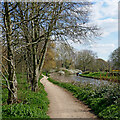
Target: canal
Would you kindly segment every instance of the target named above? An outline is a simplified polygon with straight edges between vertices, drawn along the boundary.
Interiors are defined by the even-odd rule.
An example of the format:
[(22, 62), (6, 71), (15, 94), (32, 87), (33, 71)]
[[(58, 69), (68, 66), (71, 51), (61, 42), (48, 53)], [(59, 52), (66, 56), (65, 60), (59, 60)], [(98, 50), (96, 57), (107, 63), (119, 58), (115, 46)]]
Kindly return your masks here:
[(93, 84), (97, 85), (104, 84), (108, 84), (111, 82), (104, 80), (100, 80), (89, 78), (79, 76), (73, 75), (67, 75), (69, 76), (64, 75), (60, 75), (56, 73), (53, 73), (49, 76), (55, 80), (62, 82), (73, 82), (74, 81), (84, 83)]

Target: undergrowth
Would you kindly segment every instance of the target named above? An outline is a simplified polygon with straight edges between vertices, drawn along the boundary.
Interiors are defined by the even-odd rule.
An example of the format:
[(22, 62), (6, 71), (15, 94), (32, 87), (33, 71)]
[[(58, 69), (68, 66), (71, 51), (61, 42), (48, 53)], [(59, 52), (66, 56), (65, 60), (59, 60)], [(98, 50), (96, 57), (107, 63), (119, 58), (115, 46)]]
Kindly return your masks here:
[[(37, 92), (35, 92), (31, 91), (28, 84), (27, 85), (26, 76), (25, 74), (17, 74), (18, 86), (18, 102), (20, 103), (7, 105), (7, 96), (8, 92), (7, 88), (3, 88), (2, 93), (2, 115), (3, 119), (8, 118), (12, 120), (12, 118), (18, 118), (16, 119), (21, 118), (23, 119), (28, 118), (49, 118), (49, 117), (46, 113), (48, 109), (48, 106), (49, 102), (47, 96), (47, 94), (44, 89), (44, 87), (39, 81), (38, 86), (39, 86)], [(41, 75), (40, 80), (42, 77)]]

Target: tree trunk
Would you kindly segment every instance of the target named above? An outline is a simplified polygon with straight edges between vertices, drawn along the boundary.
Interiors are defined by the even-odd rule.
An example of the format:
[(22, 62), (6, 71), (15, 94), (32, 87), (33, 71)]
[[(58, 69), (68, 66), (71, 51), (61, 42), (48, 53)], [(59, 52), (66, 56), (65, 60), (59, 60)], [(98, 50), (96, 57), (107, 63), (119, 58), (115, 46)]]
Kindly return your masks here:
[(32, 49), (33, 63), (33, 73), (32, 86), (32, 91), (36, 91), (38, 87), (37, 75), (36, 77), (37, 74), (36, 71), (37, 73), (36, 66), (37, 62), (36, 61), (36, 56), (35, 45), (32, 45)]
[(44, 64), (46, 54), (49, 41), (49, 38), (46, 38), (45, 42), (42, 53), (40, 61), (37, 67), (37, 81), (38, 81), (42, 71), (42, 68)]
[(27, 70), (26, 68), (27, 72), (27, 82), (30, 86), (31, 85), (32, 77), (33, 79), (32, 74), (32, 67), (31, 56), (31, 52), (29, 48), (29, 45), (26, 50), (27, 51), (26, 56), (26, 60), (25, 58), (26, 64), (26, 66)]
[[(36, 92), (36, 91), (38, 87), (37, 74), (37, 57), (36, 52), (37, 54), (36, 47), (37, 47), (36, 44), (32, 44), (32, 54), (33, 68), (33, 73), (32, 86), (32, 91)], [(32, 37), (33, 35), (32, 42), (36, 42), (35, 41), (37, 37), (37, 20), (34, 19), (31, 23), (32, 25), (32, 35), (33, 33)], [(34, 8), (32, 12), (33, 12), (34, 15)], [(34, 4), (33, 5), (34, 7)]]
[(7, 45), (8, 59), (7, 57), (8, 61), (8, 74), (9, 72), (8, 78), (10, 85), (10, 89), (8, 93), (8, 98), (7, 103), (10, 104), (15, 103), (17, 100), (17, 82), (16, 78), (15, 69), (14, 61), (13, 52), (11, 44), (11, 39), (12, 41), (11, 36), (12, 31), (11, 26), (11, 20), (10, 15), (8, 11), (9, 11), (8, 3), (6, 2), (4, 3), (5, 11), (5, 17), (4, 22), (6, 30), (6, 35)]

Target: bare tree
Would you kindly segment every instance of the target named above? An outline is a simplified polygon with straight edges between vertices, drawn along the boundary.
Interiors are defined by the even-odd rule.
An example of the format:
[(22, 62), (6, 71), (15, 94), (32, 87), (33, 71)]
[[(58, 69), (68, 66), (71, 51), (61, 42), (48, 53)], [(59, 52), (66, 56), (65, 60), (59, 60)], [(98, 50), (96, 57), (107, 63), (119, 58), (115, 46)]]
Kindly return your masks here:
[(63, 67), (68, 68), (66, 69), (73, 68), (74, 67), (75, 59), (75, 53), (73, 47), (69, 46), (70, 45), (65, 43), (65, 42), (63, 43), (57, 44), (56, 49), (56, 61), (58, 69), (61, 67)]
[[(29, 5), (30, 11), (29, 9), (30, 14), (29, 15), (29, 19), (25, 19), (23, 11), (25, 10), (20, 10), (21, 12), (20, 14), (21, 20), (25, 21), (21, 24), (23, 24), (21, 27), (25, 34), (24, 36), (26, 36), (26, 31), (29, 36), (29, 44), (32, 51), (31, 51), (32, 59), (31, 63), (33, 64), (30, 67), (32, 66), (32, 77), (31, 81), (32, 85), (32, 90), (35, 91), (36, 91), (37, 86), (40, 74), (41, 74), (42, 69), (44, 62), (48, 44), (50, 40), (54, 40), (63, 41), (67, 44), (68, 44), (68, 41), (67, 40), (71, 38), (73, 42), (81, 42), (81, 38), (83, 40), (87, 40), (87, 39), (92, 37), (93, 36), (97, 36), (98, 34), (97, 35), (98, 28), (95, 26), (88, 26), (84, 24), (87, 23), (88, 23), (89, 7), (91, 4), (88, 2), (83, 2), (83, 1), (79, 3), (60, 2), (52, 3), (32, 3), (32, 5)], [(38, 54), (39, 43), (43, 45), (42, 46), (40, 51)], [(28, 29), (28, 25), (25, 25), (26, 21), (29, 21), (29, 29)], [(19, 4), (19, 9), (23, 8), (20, 5)], [(27, 29), (23, 29), (26, 27)], [(28, 50), (29, 52), (30, 50), (30, 49)], [(39, 30), (39, 34), (38, 32)]]
[(84, 71), (88, 70), (87, 69), (87, 67), (89, 67), (89, 65), (93, 63), (96, 58), (96, 54), (89, 50), (83, 50), (79, 52), (78, 53), (77, 58), (77, 62), (76, 67), (83, 70)]
[(3, 7), (4, 11), (3, 20), (5, 31), (5, 37), (7, 49), (7, 59), (4, 55), (3, 58), (4, 59), (7, 61), (8, 65), (8, 78), (6, 78), (4, 74), (2, 74), (8, 85), (8, 101), (7, 99), (8, 104), (9, 104), (13, 103), (17, 101), (17, 83), (15, 69), (14, 57), (13, 53), (12, 42), (12, 34), (13, 30), (12, 32), (11, 19), (10, 12), (15, 8), (17, 7), (17, 4), (14, 6), (15, 7), (10, 9), (9, 5), (10, 7), (9, 3), (5, 2), (4, 3)]

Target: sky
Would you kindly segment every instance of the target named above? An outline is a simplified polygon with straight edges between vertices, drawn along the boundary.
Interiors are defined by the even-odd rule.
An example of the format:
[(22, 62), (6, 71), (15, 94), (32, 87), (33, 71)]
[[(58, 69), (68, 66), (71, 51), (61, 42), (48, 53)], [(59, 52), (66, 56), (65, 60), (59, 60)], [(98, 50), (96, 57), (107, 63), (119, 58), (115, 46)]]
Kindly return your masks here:
[(79, 50), (88, 49), (93, 51), (97, 53), (99, 59), (100, 58), (101, 58), (107, 61), (108, 60), (111, 53), (116, 49), (117, 49), (118, 45), (118, 1), (120, 0), (89, 0), (87, 1), (94, 2), (94, 4), (91, 9), (92, 10), (90, 18), (91, 21), (90, 22), (95, 24), (99, 27), (100, 27), (103, 34), (102, 35), (100, 38), (101, 39), (94, 39), (94, 42), (90, 45), (75, 44), (75, 42), (73, 45), (75, 49)]

